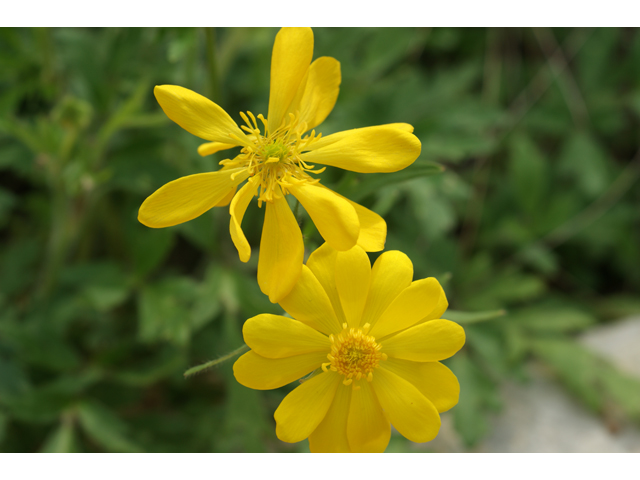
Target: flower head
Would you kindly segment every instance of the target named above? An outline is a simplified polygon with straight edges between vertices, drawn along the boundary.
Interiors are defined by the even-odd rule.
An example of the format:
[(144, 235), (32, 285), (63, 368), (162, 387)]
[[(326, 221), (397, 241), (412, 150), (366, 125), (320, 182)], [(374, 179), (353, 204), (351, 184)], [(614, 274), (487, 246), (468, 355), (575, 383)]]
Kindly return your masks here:
[(311, 452), (383, 452), (389, 443), (391, 423), (404, 436), (415, 442), (431, 441), (437, 435), (440, 425), (439, 413), (451, 409), (458, 401), (459, 385), (455, 375), (439, 361), (451, 356), (463, 346), (466, 337), (462, 327), (451, 321), (439, 319), (449, 305), (440, 284), (433, 278), (412, 281), (413, 267), (408, 257), (399, 251), (384, 252), (372, 267), (365, 251), (357, 245), (348, 251), (338, 252), (325, 243), (310, 256), (294, 289), (279, 303), (292, 318), (263, 314), (246, 320), (243, 330), (244, 340), (252, 350), (238, 359), (234, 365), (235, 378), (242, 384), (253, 389), (275, 389), (313, 373), (285, 397), (275, 413), (277, 437), (286, 442), (296, 442), (309, 438)]
[(292, 289), (301, 272), (304, 248), (301, 230), (284, 196), (292, 194), (306, 210), (326, 242), (339, 251), (345, 251), (357, 244), (367, 251), (383, 250), (386, 237), (386, 224), (380, 216), (324, 187), (315, 176), (324, 170), (314, 164), (333, 166), (358, 172), (393, 172), (407, 167), (420, 155), (421, 146), (409, 124), (393, 124), (349, 130), (324, 137), (314, 130), (330, 113), (337, 99), (341, 79), (339, 62), (332, 57), (321, 57), (311, 63), (313, 52), (313, 32), (307, 28), (284, 28), (277, 34), (273, 50), (268, 118), (248, 112), (240, 113), (245, 125), (239, 126), (222, 108), (201, 95), (182, 87), (169, 85), (155, 86), (155, 96), (168, 117), (190, 133), (209, 141), (198, 148), (199, 154), (206, 155), (236, 147), (241, 150), (234, 158), (221, 161), (222, 168), (217, 171), (186, 176), (164, 185), (145, 200), (140, 208), (138, 218), (141, 223), (154, 228), (168, 227), (188, 221), (216, 206), (230, 205), (230, 233), (242, 261), (249, 261), (251, 248), (241, 228), (242, 219), (252, 198), (257, 195), (259, 206), (266, 205), (258, 268), (258, 282), (262, 291), (275, 303)]

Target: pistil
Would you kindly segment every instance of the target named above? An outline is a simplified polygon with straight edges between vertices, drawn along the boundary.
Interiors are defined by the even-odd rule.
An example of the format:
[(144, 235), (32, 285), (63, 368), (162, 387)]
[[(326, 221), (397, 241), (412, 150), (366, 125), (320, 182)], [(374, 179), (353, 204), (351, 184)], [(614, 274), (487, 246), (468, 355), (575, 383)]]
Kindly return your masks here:
[[(260, 207), (264, 201), (272, 202), (276, 199), (288, 194), (288, 187), (305, 183), (316, 184), (320, 181), (311, 177), (309, 173), (318, 174), (324, 171), (326, 167), (316, 170), (314, 166), (306, 164), (299, 155), (321, 136), (313, 131), (303, 138), (302, 134), (307, 128), (306, 123), (300, 122), (294, 114), (289, 114), (288, 122), (284, 122), (279, 128), (271, 133), (268, 128), (268, 122), (261, 114), (256, 117), (250, 112), (239, 113), (247, 125), (241, 126), (253, 143), (242, 148), (240, 155), (232, 160), (224, 160), (219, 163), (227, 168), (241, 168), (252, 176), (258, 176), (259, 182), (258, 202)], [(263, 126), (264, 135), (260, 129), (258, 119)]]

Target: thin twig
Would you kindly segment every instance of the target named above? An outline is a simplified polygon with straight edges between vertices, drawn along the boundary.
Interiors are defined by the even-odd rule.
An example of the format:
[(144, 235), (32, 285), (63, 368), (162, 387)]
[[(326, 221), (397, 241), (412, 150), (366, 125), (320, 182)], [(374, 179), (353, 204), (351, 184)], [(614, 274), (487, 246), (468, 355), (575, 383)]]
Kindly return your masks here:
[[(587, 42), (593, 31), (593, 29), (584, 34), (582, 30), (577, 32), (585, 37), (576, 42), (573, 36), (565, 41), (566, 53), (562, 46), (558, 45), (551, 57), (560, 56), (564, 61), (555, 69), (555, 76), (549, 77), (547, 65), (543, 65), (529, 83), (512, 102), (508, 109), (511, 114), (511, 122), (501, 133), (498, 143), (503, 141), (543, 96), (552, 84), (555, 77), (563, 73), (573, 59)], [(489, 170), (482, 182), (473, 184), (479, 185), (476, 189), (476, 194), (471, 197), (462, 229), (464, 237), (461, 242), (465, 251), (469, 251), (472, 247), (480, 227), (484, 201), (489, 180)], [(490, 156), (482, 156), (477, 160), (473, 178), (478, 178), (484, 169), (490, 169)], [(487, 62), (491, 53), (487, 52)], [(488, 77), (485, 73), (485, 82)]]
[(570, 219), (538, 239), (529, 243), (510, 256), (504, 259), (501, 263), (503, 265), (511, 263), (526, 250), (536, 245), (545, 246), (550, 249), (554, 249), (567, 241), (601, 217), (616, 204), (619, 199), (625, 194), (640, 177), (640, 148), (634, 157), (620, 174), (600, 196), (588, 206)]
[[(549, 77), (546, 66), (542, 66), (534, 77), (518, 96), (512, 103), (509, 109), (513, 114), (513, 118), (510, 126), (503, 133), (503, 137), (513, 129), (526, 115), (531, 109), (543, 96), (553, 83), (555, 76)], [(558, 46), (551, 56), (554, 57), (559, 54), (565, 59), (564, 64), (555, 72), (556, 76), (562, 74), (563, 72), (586, 43), (592, 34), (593, 29), (590, 29), (581, 42), (571, 45), (573, 37), (566, 41), (568, 52), (565, 54), (562, 46)], [(579, 29), (577, 33), (583, 33)]]
[(564, 243), (570, 238), (597, 220), (613, 207), (617, 202), (631, 187), (636, 182), (640, 176), (640, 148), (634, 157), (614, 181), (610, 185), (606, 191), (587, 207), (576, 215), (571, 219), (542, 237), (539, 241), (550, 248), (555, 248)]
[[(568, 62), (565, 56), (562, 48), (558, 45), (554, 35), (549, 29), (534, 28), (533, 32), (545, 56), (553, 77), (556, 79), (562, 93), (565, 98), (567, 105), (575, 123), (579, 125), (583, 124), (585, 120), (589, 120), (589, 115), (587, 106), (582, 94), (568, 66)], [(551, 53), (552, 49), (556, 52)]]

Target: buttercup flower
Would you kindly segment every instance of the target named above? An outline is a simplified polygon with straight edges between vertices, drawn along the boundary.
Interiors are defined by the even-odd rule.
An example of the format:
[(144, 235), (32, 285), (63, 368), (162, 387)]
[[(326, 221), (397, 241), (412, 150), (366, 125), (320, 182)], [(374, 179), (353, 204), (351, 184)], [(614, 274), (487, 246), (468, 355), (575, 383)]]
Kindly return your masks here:
[(243, 330), (244, 340), (251, 349), (234, 363), (235, 378), (246, 387), (263, 390), (278, 388), (314, 372), (285, 397), (275, 413), (277, 437), (285, 442), (297, 442), (309, 438), (311, 452), (383, 452), (390, 440), (390, 422), (405, 437), (415, 442), (426, 442), (436, 437), (440, 426), (439, 412), (447, 411), (458, 402), (459, 384), (454, 374), (438, 361), (451, 356), (463, 346), (466, 337), (461, 326), (439, 318), (448, 306), (444, 292), (437, 280), (430, 278), (413, 281), (413, 266), (408, 257), (399, 251), (384, 252), (372, 267), (365, 251), (360, 246), (338, 253), (326, 243), (310, 256), (295, 287), (279, 304), (291, 317), (263, 314), (246, 320)]
[(199, 154), (206, 155), (236, 147), (242, 149), (235, 158), (221, 161), (221, 170), (183, 177), (164, 185), (145, 200), (139, 210), (138, 220), (148, 227), (161, 228), (182, 223), (199, 216), (213, 207), (230, 205), (230, 233), (242, 261), (247, 263), (251, 254), (251, 248), (241, 228), (243, 216), (252, 198), (257, 195), (259, 205), (266, 204), (258, 267), (258, 282), (262, 291), (275, 303), (292, 289), (301, 272), (304, 248), (301, 231), (285, 197), (292, 193), (308, 213), (326, 242), (338, 251), (347, 251), (357, 244), (367, 251), (383, 250), (386, 237), (386, 224), (380, 216), (324, 187), (312, 176), (323, 172), (313, 164), (329, 165), (357, 172), (391, 172), (403, 169), (415, 161), (421, 150), (420, 141), (412, 134), (413, 126), (400, 123), (350, 130), (323, 137), (314, 130), (330, 113), (337, 99), (341, 78), (339, 62), (332, 57), (321, 57), (311, 63), (313, 52), (313, 34), (310, 28), (284, 28), (277, 34), (273, 50), (268, 118), (240, 113), (245, 124), (240, 127), (222, 108), (201, 95), (180, 86), (155, 86), (154, 95), (167, 116), (187, 131), (210, 142), (199, 146)]

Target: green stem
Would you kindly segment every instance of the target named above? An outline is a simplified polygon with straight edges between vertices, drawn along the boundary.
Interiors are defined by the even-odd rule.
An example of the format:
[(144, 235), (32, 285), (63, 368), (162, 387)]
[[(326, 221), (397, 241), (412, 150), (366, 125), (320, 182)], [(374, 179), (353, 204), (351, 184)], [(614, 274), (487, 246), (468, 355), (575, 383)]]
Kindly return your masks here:
[(299, 217), (299, 212), (300, 202), (299, 202), (296, 197), (295, 201), (295, 205), (293, 213), (298, 225), (301, 225), (301, 221)]
[(465, 325), (482, 322), (495, 319), (506, 315), (506, 310), (500, 308), (500, 310), (477, 312), (467, 312), (451, 310), (448, 310), (444, 317), (459, 324)]
[(248, 346), (243, 344), (242, 346), (223, 356), (219, 358), (205, 363), (191, 368), (187, 370), (184, 374), (185, 377), (188, 377), (226, 361), (249, 350)]

